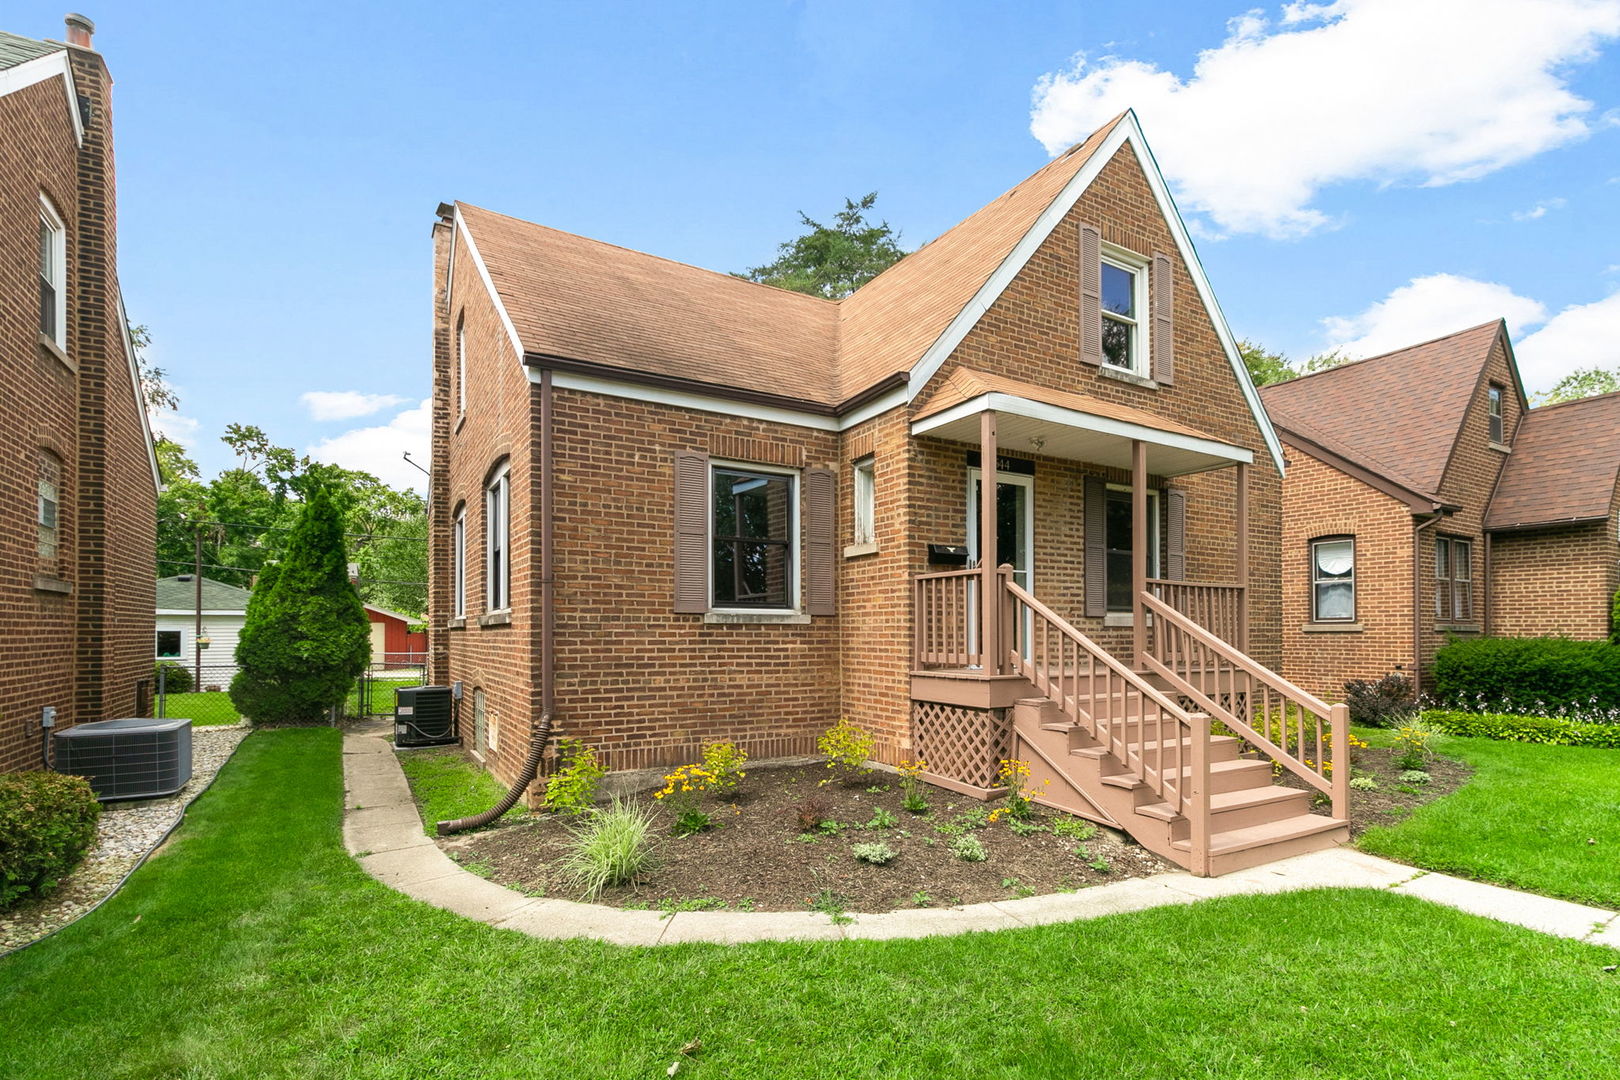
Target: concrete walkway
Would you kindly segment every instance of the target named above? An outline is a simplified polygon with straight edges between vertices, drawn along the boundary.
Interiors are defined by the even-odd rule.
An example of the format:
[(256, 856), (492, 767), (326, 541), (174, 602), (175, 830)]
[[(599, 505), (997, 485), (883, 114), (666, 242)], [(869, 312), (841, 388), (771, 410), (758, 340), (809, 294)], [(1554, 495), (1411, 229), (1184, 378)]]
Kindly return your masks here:
[(542, 938), (588, 937), (625, 945), (665, 945), (686, 942), (737, 943), (762, 940), (907, 938), (1015, 928), (1084, 919), (1218, 897), (1325, 887), (1383, 887), (1482, 916), (1556, 935), (1620, 948), (1620, 915), (1614, 912), (1419, 870), (1346, 848), (1318, 852), (1216, 878), (1169, 873), (1065, 893), (955, 907), (853, 915), (854, 922), (839, 926), (820, 913), (700, 911), (665, 915), (555, 899), (531, 898), (476, 876), (449, 859), (427, 835), (384, 727), (376, 732), (358, 731), (345, 735), (345, 845), (362, 867), (380, 882), (424, 902), (480, 922)]

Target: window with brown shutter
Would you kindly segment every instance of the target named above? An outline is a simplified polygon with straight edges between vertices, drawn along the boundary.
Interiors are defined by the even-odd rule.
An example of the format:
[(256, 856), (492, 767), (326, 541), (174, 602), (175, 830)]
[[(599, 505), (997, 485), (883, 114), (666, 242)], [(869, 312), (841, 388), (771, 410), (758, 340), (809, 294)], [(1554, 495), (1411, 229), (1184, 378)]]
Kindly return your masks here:
[(709, 461), (706, 455), (689, 452), (678, 454), (675, 461), (675, 496), (674, 609), (675, 613), (700, 614), (709, 609), (708, 573)]
[(811, 468), (804, 474), (805, 550), (805, 611), (811, 616), (830, 616), (836, 612), (836, 568), (835, 549), (837, 508), (835, 474), (826, 468)]
[(1080, 361), (1087, 364), (1100, 365), (1103, 359), (1101, 301), (1101, 241), (1099, 229), (1083, 224), (1080, 228), (1079, 257), (1080, 261), (1079, 274)]
[(711, 604), (714, 609), (759, 609), (785, 611), (794, 608), (796, 577), (794, 538), (796, 527), (796, 476), (788, 471), (768, 471), (760, 467), (713, 464), (710, 471)]
[(1150, 290), (1153, 321), (1151, 340), (1151, 368), (1153, 380), (1163, 385), (1172, 385), (1174, 380), (1173, 313), (1174, 280), (1171, 259), (1165, 254), (1155, 253), (1152, 261)]

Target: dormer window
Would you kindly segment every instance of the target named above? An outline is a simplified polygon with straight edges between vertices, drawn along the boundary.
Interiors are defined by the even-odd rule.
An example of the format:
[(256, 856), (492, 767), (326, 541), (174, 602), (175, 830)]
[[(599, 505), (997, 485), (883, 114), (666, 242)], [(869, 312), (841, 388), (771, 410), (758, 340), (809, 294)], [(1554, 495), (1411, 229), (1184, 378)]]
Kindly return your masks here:
[(1121, 251), (1109, 250), (1102, 255), (1101, 278), (1102, 349), (1104, 364), (1137, 374), (1146, 374), (1144, 361), (1147, 354), (1145, 313), (1147, 305), (1147, 267)]
[(1493, 383), (1488, 390), (1489, 437), (1491, 443), (1504, 444), (1504, 428), (1503, 405), (1504, 388)]

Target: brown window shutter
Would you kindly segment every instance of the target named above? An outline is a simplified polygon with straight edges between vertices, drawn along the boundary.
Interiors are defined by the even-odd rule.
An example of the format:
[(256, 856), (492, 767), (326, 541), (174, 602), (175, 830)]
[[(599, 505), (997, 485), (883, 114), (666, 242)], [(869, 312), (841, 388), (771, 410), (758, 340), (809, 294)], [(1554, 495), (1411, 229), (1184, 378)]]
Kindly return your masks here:
[(1165, 254), (1155, 253), (1153, 257), (1150, 284), (1152, 316), (1151, 351), (1152, 374), (1155, 381), (1166, 386), (1174, 383), (1174, 334), (1173, 311), (1174, 278), (1171, 259)]
[(709, 534), (709, 461), (706, 455), (690, 452), (678, 453), (675, 460), (675, 507), (674, 612), (700, 614), (709, 610), (708, 574), (710, 557)]
[(1168, 490), (1166, 494), (1166, 529), (1165, 578), (1169, 580), (1185, 580), (1185, 526), (1186, 492), (1179, 490)]
[(1103, 618), (1107, 610), (1107, 594), (1105, 545), (1106, 535), (1106, 483), (1099, 478), (1087, 477), (1084, 482), (1084, 577), (1085, 615), (1090, 618)]
[(836, 561), (834, 551), (836, 531), (836, 482), (834, 472), (824, 468), (812, 468), (806, 471), (804, 480), (805, 536), (804, 576), (805, 586), (805, 610), (811, 616), (829, 616), (836, 612)]
[(1082, 223), (1080, 227), (1079, 260), (1080, 359), (1084, 363), (1099, 366), (1102, 362), (1101, 270), (1101, 242), (1099, 229)]

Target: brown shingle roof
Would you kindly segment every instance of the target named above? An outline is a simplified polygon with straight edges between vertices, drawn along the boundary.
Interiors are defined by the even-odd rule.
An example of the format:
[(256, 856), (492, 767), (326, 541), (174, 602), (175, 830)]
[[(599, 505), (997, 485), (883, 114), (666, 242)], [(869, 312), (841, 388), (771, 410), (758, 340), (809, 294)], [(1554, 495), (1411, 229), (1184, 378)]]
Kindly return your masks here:
[(1215, 442), (1223, 441), (1198, 430), (1149, 412), (1074, 392), (1055, 389), (966, 368), (956, 368), (937, 388), (915, 415), (914, 420), (923, 419), (988, 393), (997, 392), (1076, 411)]
[(1620, 473), (1620, 392), (1530, 410), (1524, 417), (1486, 519), (1487, 529), (1500, 530), (1607, 517)]
[(1431, 496), (1437, 491), (1472, 395), (1498, 335), (1504, 332), (1500, 319), (1433, 340), (1261, 388), (1262, 400), (1274, 423), (1408, 489)]
[(759, 284), (571, 234), (462, 203), (457, 205), (527, 353), (835, 405), (911, 368), (967, 304), (1119, 122), (1118, 118), (930, 243), (907, 256), (842, 301), (835, 302)]

